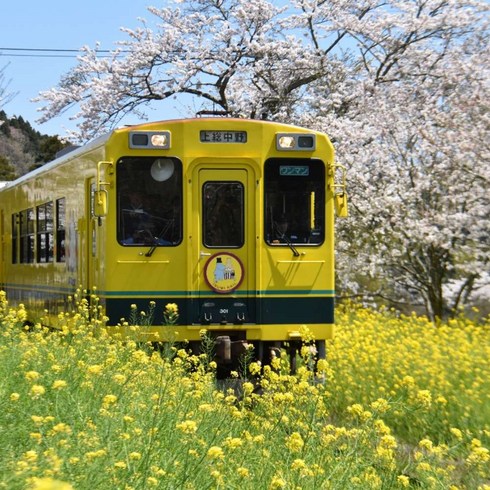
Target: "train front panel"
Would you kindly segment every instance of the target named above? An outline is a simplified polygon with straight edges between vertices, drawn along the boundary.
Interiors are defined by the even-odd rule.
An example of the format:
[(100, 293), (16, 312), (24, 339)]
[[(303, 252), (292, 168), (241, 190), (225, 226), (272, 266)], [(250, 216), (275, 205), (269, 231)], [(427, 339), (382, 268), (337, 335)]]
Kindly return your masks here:
[[(334, 269), (333, 256), (333, 148), (325, 135), (301, 128), (264, 122), (227, 119), (198, 119), (145, 125), (117, 130), (106, 144), (108, 165), (101, 170), (101, 189), (108, 194), (107, 213), (102, 219), (107, 229), (104, 257), (105, 285), (100, 292), (113, 332), (134, 336), (134, 328), (127, 324), (132, 311), (146, 312), (155, 306), (151, 323), (138, 331), (140, 335), (148, 340), (199, 340), (202, 328), (216, 336), (229, 337), (232, 341), (285, 342), (300, 338), (304, 325), (317, 340), (331, 338), (333, 331)], [(164, 309), (168, 304), (178, 306), (179, 316), (176, 324), (164, 325)]]

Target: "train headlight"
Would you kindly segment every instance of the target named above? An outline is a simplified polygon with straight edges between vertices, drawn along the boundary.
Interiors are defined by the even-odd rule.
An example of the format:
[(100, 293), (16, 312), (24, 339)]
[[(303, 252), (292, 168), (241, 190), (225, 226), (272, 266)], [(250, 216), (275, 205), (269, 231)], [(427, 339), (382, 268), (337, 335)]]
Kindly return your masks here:
[(129, 134), (129, 147), (132, 148), (163, 149), (169, 149), (171, 141), (171, 135), (169, 131), (148, 132), (146, 131), (131, 131)]
[(276, 149), (280, 151), (312, 151), (316, 149), (316, 136), (313, 134), (291, 133), (277, 133), (276, 136)]
[(293, 149), (294, 147), (295, 142), (294, 137), (290, 136), (281, 136), (277, 138), (278, 144), (278, 149)]

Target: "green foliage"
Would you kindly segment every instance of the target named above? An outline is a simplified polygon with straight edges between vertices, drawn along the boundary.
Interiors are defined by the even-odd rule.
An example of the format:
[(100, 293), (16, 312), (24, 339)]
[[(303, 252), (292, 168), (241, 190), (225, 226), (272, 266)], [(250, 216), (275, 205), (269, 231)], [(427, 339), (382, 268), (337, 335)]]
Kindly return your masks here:
[(16, 175), (13, 167), (10, 163), (8, 159), (5, 157), (0, 155), (0, 181), (10, 181), (15, 179)]

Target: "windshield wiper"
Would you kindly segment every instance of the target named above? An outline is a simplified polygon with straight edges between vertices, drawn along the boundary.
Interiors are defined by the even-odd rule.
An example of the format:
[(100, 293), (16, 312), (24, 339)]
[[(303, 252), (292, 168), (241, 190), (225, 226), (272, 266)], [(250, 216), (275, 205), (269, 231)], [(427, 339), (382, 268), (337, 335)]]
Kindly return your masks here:
[(156, 237), (154, 237), (154, 243), (151, 247), (145, 254), (146, 257), (151, 257), (155, 250), (156, 250), (158, 243), (158, 238)]
[(300, 256), (300, 254), (294, 246), (290, 240), (285, 233), (282, 233), (279, 229), (276, 222), (273, 223), (273, 228), (277, 233), (278, 234), (280, 239), (284, 240), (284, 241), (289, 247), (293, 253), (294, 256), (296, 257)]
[(151, 247), (145, 254), (146, 257), (151, 257), (158, 245), (160, 245), (159, 241), (163, 238), (164, 235), (172, 224), (171, 220), (165, 220), (168, 221), (162, 228), (160, 232), (157, 236), (152, 236), (153, 242), (152, 246)]
[(284, 240), (289, 247), (293, 253), (294, 256), (296, 257), (300, 256), (300, 254), (289, 239), (284, 233), (281, 237), (281, 239), (285, 239)]

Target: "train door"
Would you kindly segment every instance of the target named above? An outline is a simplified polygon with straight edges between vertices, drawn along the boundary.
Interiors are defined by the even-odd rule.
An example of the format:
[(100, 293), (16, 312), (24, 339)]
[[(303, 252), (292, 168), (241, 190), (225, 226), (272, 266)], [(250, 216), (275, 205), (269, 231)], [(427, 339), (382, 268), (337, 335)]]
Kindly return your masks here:
[(203, 324), (240, 324), (253, 321), (254, 315), (254, 304), (250, 292), (255, 290), (255, 270), (253, 266), (255, 253), (254, 181), (250, 169), (244, 168), (221, 169), (211, 168), (196, 168), (198, 185), (193, 192), (198, 216), (193, 225), (197, 236), (198, 260), (197, 283), (198, 295), (197, 322)]
[(5, 240), (4, 215), (4, 211), (2, 208), (0, 211), (0, 283), (3, 287), (5, 275), (5, 259), (6, 261), (5, 252)]
[(98, 228), (97, 223), (97, 218), (94, 213), (94, 209), (95, 201), (94, 201), (96, 186), (94, 177), (87, 180), (86, 214), (87, 218), (87, 233), (85, 257), (86, 263), (86, 270), (85, 274), (87, 283), (86, 284), (87, 289), (90, 289), (98, 285), (96, 272), (97, 268), (97, 232)]

